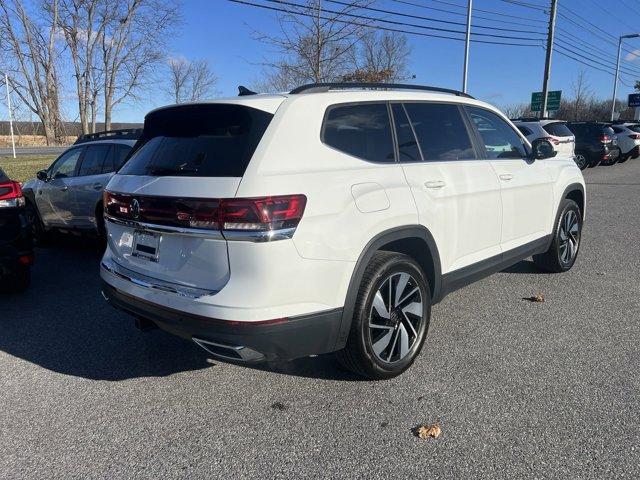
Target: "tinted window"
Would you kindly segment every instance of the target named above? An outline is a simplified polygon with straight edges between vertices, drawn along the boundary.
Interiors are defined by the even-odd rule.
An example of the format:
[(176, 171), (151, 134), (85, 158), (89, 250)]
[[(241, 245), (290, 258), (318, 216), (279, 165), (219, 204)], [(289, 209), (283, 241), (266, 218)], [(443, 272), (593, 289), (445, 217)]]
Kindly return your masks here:
[(161, 109), (146, 116), (142, 145), (119, 172), (125, 175), (150, 175), (154, 176), (173, 175), (207, 177), (241, 177), (273, 116), (266, 112), (245, 106), (217, 104), (198, 104)]
[(82, 151), (82, 148), (74, 148), (64, 153), (52, 166), (49, 175), (52, 178), (66, 178), (75, 176), (76, 167)]
[(615, 133), (623, 133), (624, 129), (619, 127), (618, 127), (615, 126), (611, 127)]
[(551, 123), (543, 126), (544, 130), (551, 135), (561, 137), (573, 136), (572, 132), (571, 132), (564, 122), (558, 122), (556, 123)]
[(4, 183), (9, 181), (9, 179), (4, 172), (0, 168), (0, 182)]
[(508, 158), (522, 158), (526, 156), (526, 152), (522, 140), (516, 133), (502, 118), (490, 111), (475, 107), (467, 107), (471, 118), (478, 131), (483, 142), (489, 159)]
[(406, 103), (405, 107), (419, 142), (423, 156), (425, 161), (443, 160), (475, 159), (475, 154), (467, 130), (459, 109), (456, 105), (432, 103)]
[(626, 128), (628, 128), (633, 131), (635, 132), (639, 132), (640, 134), (640, 125), (631, 125)]
[(532, 134), (533, 133), (529, 128), (522, 126), (515, 125), (525, 136), (528, 136)]
[(611, 127), (603, 127), (602, 130), (602, 135), (613, 136), (615, 133)]
[(82, 161), (78, 175), (81, 176), (98, 175), (102, 173), (103, 165), (108, 156), (110, 149), (110, 145), (95, 145), (87, 147)]
[(112, 147), (112, 153), (110, 157), (110, 161), (105, 163), (105, 173), (113, 172), (121, 168), (125, 161), (128, 155), (132, 148), (131, 146), (122, 144), (113, 144)]
[(369, 104), (349, 105), (331, 107), (328, 111), (323, 130), (323, 142), (328, 145), (347, 154), (366, 160), (374, 162), (395, 162), (395, 157), (388, 111), (386, 103), (373, 103)]
[(412, 128), (406, 115), (404, 107), (400, 104), (392, 104), (392, 109), (394, 120), (398, 144), (399, 160), (409, 162), (422, 160), (421, 154)]

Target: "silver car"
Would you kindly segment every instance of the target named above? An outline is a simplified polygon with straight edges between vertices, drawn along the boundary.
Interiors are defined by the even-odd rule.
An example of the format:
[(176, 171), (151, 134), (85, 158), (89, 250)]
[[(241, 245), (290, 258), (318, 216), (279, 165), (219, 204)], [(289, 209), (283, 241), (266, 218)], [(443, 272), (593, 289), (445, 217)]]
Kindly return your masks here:
[(89, 232), (100, 235), (104, 233), (102, 198), (102, 191), (115, 172), (124, 162), (140, 134), (139, 130), (130, 130), (121, 132), (104, 132), (111, 134), (103, 137), (98, 134), (88, 135), (79, 139), (76, 143), (57, 158), (48, 169), (39, 171), (36, 178), (28, 181), (22, 186), (26, 200), (27, 216), (31, 223), (36, 238), (41, 238), (47, 232), (55, 229), (64, 231)]

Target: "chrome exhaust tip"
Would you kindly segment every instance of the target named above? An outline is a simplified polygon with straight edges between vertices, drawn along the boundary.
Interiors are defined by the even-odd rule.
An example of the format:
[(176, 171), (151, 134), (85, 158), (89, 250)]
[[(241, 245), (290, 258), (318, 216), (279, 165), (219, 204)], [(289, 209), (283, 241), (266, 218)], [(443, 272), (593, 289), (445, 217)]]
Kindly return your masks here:
[(264, 360), (265, 356), (261, 353), (254, 350), (249, 347), (243, 346), (228, 345), (199, 338), (193, 337), (191, 338), (196, 344), (215, 357), (238, 362), (258, 362)]

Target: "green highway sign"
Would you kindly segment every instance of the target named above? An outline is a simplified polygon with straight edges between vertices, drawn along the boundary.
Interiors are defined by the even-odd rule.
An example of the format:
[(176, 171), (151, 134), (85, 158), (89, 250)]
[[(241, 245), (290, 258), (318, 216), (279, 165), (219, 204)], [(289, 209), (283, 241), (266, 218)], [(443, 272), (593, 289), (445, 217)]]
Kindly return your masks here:
[[(559, 110), (562, 91), (549, 91), (547, 95), (547, 111), (554, 111)], [(542, 107), (542, 92), (533, 92), (531, 98), (531, 111), (536, 112), (541, 111)]]

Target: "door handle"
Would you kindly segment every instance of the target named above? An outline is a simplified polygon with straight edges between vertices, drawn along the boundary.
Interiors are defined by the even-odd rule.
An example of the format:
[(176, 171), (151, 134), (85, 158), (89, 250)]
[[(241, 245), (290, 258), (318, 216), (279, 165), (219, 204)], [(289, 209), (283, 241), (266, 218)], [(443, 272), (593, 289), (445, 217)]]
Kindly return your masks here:
[(445, 182), (440, 180), (435, 180), (437, 181), (428, 181), (424, 183), (425, 187), (431, 189), (436, 189), (443, 188), (446, 184)]
[(103, 188), (103, 185), (100, 183), (95, 183), (93, 186), (93, 187), (95, 190), (99, 190)]
[(68, 186), (63, 186), (61, 187), (60, 188), (61, 191), (66, 191), (68, 190)]
[(500, 174), (499, 177), (500, 179), (505, 181), (509, 181), (513, 179), (513, 175), (509, 173), (505, 173), (507, 174)]

